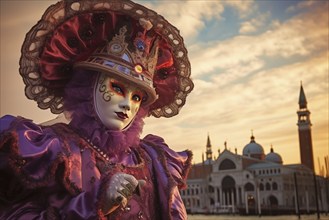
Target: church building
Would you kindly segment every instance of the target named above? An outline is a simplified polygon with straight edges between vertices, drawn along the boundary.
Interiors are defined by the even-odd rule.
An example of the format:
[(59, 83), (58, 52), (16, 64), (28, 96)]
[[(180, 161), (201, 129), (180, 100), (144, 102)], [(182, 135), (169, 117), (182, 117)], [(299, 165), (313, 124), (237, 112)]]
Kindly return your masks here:
[(313, 152), (311, 129), (310, 112), (307, 108), (307, 103), (305, 93), (301, 84), (299, 99), (298, 122), (297, 124), (298, 128), (301, 164), (284, 164), (281, 156), (271, 147), (270, 151), (266, 154), (262, 145), (256, 142), (256, 137), (252, 134), (250, 138), (250, 142), (245, 145), (242, 155), (238, 154), (236, 148), (234, 153), (227, 149), (227, 142), (224, 143), (224, 151), (219, 153), (217, 158), (213, 157), (209, 134), (208, 133), (206, 148), (206, 160), (202, 154), (202, 162), (193, 165), (187, 180), (187, 189), (181, 191), (182, 198), (189, 213), (209, 213), (216, 214), (227, 213), (252, 214), (260, 215), (273, 214), (293, 214), (298, 212), (303, 213), (310, 213), (314, 212), (318, 209), (322, 212), (329, 212), (329, 180), (321, 176), (317, 176), (314, 171)]

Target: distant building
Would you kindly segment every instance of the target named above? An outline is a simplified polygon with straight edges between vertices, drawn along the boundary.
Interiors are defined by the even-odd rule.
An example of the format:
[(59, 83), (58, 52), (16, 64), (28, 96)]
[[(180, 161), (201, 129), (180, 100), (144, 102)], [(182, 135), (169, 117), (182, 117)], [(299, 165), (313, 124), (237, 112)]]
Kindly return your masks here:
[(225, 149), (217, 158), (213, 158), (209, 134), (207, 138), (206, 151), (206, 160), (204, 160), (204, 155), (202, 155), (202, 163), (193, 165), (187, 180), (188, 188), (181, 191), (182, 198), (189, 213), (221, 213), (260, 214), (280, 214), (297, 213), (298, 207), (302, 213), (310, 213), (316, 211), (316, 200), (320, 211), (329, 212), (329, 180), (323, 177), (314, 175), (314, 171), (313, 154), (311, 132), (310, 113), (307, 109), (306, 97), (302, 86), (301, 86), (299, 99), (298, 124), (299, 139), (301, 155), (301, 164), (293, 164), (287, 165), (283, 164), (282, 158), (279, 154), (275, 152), (272, 146), (269, 153), (265, 155), (263, 147), (255, 141), (254, 135), (252, 133), (249, 143), (244, 146), (242, 155), (237, 154), (237, 149), (234, 153), (228, 150), (226, 141), (224, 144)]
[(297, 111), (298, 119), (298, 124), (297, 122), (298, 128), (299, 140), (300, 148), (300, 152), (301, 164), (302, 164), (308, 167), (312, 170), (314, 171), (313, 152), (312, 140), (311, 133), (311, 127), (312, 125), (310, 119), (310, 112), (307, 108), (307, 102), (305, 94), (302, 86), (301, 84), (299, 99), (299, 110)]

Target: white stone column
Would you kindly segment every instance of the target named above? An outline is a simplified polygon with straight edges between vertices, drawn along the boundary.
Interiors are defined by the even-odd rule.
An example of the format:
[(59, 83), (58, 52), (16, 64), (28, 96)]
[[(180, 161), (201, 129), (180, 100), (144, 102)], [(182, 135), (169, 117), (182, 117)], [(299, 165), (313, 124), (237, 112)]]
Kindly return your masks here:
[(232, 212), (235, 213), (235, 209), (234, 198), (234, 188), (231, 192), (232, 208)]
[(220, 206), (224, 205), (223, 204), (223, 192), (221, 187), (219, 187), (219, 192), (220, 192), (219, 196), (220, 200)]
[(236, 204), (241, 204), (239, 192), (238, 188), (240, 187), (236, 187)]
[(216, 187), (214, 187), (214, 192), (215, 196), (214, 197), (215, 201), (215, 205), (218, 201), (218, 188)]
[(257, 186), (257, 198), (258, 210), (258, 214), (261, 215), (261, 203), (260, 200), (261, 202), (260, 195), (259, 186)]
[(226, 195), (226, 191), (224, 191), (223, 194), (223, 205), (226, 206), (227, 204)]
[(242, 185), (241, 190), (241, 195), (242, 199), (241, 197), (242, 201), (240, 202), (247, 200), (245, 198), (246, 194), (244, 190), (244, 188)]
[(245, 204), (246, 214), (249, 214), (248, 200), (248, 197), (247, 192), (244, 192)]

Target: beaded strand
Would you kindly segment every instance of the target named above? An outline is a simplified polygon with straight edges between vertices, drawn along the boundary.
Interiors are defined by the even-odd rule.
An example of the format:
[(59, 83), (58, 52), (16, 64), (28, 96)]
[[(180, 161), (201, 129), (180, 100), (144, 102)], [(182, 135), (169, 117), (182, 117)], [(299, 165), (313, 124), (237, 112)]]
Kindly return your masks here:
[(110, 161), (110, 160), (109, 156), (98, 147), (92, 143), (90, 139), (86, 139), (86, 141), (89, 145), (92, 150), (94, 151), (104, 159), (106, 160), (104, 161)]

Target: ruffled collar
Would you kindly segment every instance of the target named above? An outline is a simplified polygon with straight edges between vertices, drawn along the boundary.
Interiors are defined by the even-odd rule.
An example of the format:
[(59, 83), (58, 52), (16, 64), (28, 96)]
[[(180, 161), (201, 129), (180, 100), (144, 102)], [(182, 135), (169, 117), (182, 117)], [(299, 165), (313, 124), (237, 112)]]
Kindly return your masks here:
[(83, 117), (74, 117), (69, 124), (70, 127), (78, 133), (81, 137), (95, 145), (110, 155), (111, 157), (119, 155), (125, 152), (130, 151), (130, 149), (138, 146), (140, 141), (140, 136), (144, 124), (143, 119), (144, 112), (142, 108), (132, 123), (129, 128), (123, 131), (112, 131), (106, 128), (100, 121), (95, 114), (87, 115), (83, 115)]
[(126, 152), (138, 146), (140, 141), (140, 136), (144, 124), (143, 119), (148, 115), (148, 109), (141, 108), (133, 121), (128, 128), (123, 131), (111, 131), (104, 126), (99, 119), (94, 108), (93, 101), (93, 85), (96, 79), (97, 73), (86, 72), (81, 70), (76, 73), (66, 89), (65, 90), (65, 100), (64, 104), (65, 110), (70, 112), (72, 120), (68, 125), (79, 134), (83, 138), (99, 148), (106, 153), (112, 158), (118, 158)]

